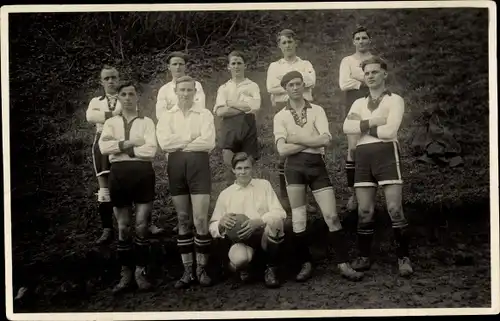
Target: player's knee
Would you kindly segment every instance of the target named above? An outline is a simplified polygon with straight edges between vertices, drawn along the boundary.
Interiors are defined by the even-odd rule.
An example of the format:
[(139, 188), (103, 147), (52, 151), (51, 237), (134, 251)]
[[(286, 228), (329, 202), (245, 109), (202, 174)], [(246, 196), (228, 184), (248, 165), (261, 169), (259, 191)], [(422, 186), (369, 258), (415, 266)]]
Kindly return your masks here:
[(118, 221), (118, 225), (119, 239), (122, 240), (128, 240), (130, 237), (130, 225), (128, 221)]
[(110, 197), (110, 193), (108, 188), (100, 188), (98, 191), (98, 196), (97, 194), (98, 202), (102, 203), (106, 202), (110, 202), (111, 201)]
[(387, 206), (387, 210), (390, 216), (392, 221), (398, 221), (402, 219), (402, 205), (398, 203), (394, 202), (388, 202)]
[(268, 234), (272, 237), (274, 237), (282, 235), (284, 232), (284, 220), (276, 218), (277, 219), (272, 219), (267, 222), (266, 223), (266, 227), (268, 230)]
[(247, 246), (243, 244), (238, 243), (233, 245), (232, 245), (229, 251), (228, 255), (231, 266), (233, 269), (238, 270), (244, 268), (251, 262), (252, 258), (253, 250)]
[(294, 233), (298, 233), (302, 232), (306, 230), (307, 222), (307, 216), (306, 207), (305, 205), (292, 209), (292, 225), (293, 231)]
[(359, 222), (366, 223), (370, 222), (372, 219), (374, 212), (374, 206), (364, 206), (358, 205), (358, 218)]
[(197, 230), (198, 234), (204, 234), (207, 232), (208, 228), (208, 219), (207, 215), (195, 215), (193, 219), (195, 228)]
[(144, 238), (147, 237), (148, 229), (148, 223), (145, 219), (143, 220), (137, 220), (135, 226), (135, 231), (137, 236), (140, 237)]

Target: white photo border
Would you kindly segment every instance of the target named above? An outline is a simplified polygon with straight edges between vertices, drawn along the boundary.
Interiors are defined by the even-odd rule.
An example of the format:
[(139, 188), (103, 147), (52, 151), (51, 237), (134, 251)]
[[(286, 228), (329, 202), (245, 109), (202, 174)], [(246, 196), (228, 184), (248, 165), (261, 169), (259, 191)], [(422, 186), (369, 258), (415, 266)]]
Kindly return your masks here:
[[(498, 195), (498, 133), (497, 84), (496, 5), (494, 1), (397, 1), (375, 2), (352, 2), (248, 3), (226, 4), (213, 3), (209, 4), (142, 4), (88, 5), (20, 5), (2, 6), (1, 11), (1, 63), (2, 97), (2, 126), (4, 189), (5, 274), (6, 286), (6, 315), (11, 320), (147, 320), (222, 319), (279, 318), (343, 317), (364, 316), (407, 316), (472, 315), (495, 314), (500, 313), (499, 260), (499, 218)], [(489, 91), (490, 178), (490, 198), (491, 308), (458, 308), (374, 309), (330, 310), (310, 310), (234, 311), (214, 312), (210, 311), (184, 312), (137, 312), (115, 313), (13, 313), (11, 216), (10, 163), (9, 90), (9, 56), (8, 21), (10, 13), (59, 12), (91, 12), (112, 11), (116, 12), (141, 11), (201, 11), (286, 10), (303, 9), (310, 10), (333, 9), (389, 9), (425, 8), (487, 8), (489, 13)]]

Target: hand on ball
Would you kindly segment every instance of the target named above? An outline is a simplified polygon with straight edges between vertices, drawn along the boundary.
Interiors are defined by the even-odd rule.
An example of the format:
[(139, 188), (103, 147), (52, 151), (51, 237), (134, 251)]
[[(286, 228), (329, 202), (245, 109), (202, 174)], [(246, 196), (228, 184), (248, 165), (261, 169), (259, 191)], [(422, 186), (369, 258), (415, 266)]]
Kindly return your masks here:
[(223, 227), (223, 228), (228, 230), (232, 228), (233, 228), (236, 223), (236, 217), (235, 219), (236, 214), (234, 213), (227, 213), (221, 218), (219, 222), (219, 226)]
[(238, 237), (239, 237), (244, 240), (245, 239), (249, 238), (256, 230), (262, 226), (262, 220), (258, 219), (251, 219), (253, 220), (248, 220), (244, 222), (241, 226), (241, 228), (238, 232)]

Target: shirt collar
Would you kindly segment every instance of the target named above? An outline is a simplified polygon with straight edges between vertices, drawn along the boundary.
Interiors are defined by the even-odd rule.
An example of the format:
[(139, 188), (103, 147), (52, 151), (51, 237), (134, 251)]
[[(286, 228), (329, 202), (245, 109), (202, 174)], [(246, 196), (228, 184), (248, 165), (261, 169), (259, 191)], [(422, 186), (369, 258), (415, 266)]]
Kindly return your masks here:
[(244, 85), (248, 83), (249, 83), (250, 80), (249, 79), (245, 77), (240, 83), (237, 83), (232, 79), (229, 80), (228, 83), (232, 83), (236, 85), (237, 86)]
[(254, 187), (254, 180), (253, 177), (247, 186), (242, 186), (236, 183), (236, 182), (234, 183), (235, 187), (236, 190), (240, 190), (250, 186), (250, 187)]
[[(193, 103), (192, 107), (188, 110), (191, 112), (194, 112), (199, 114), (203, 111), (202, 110), (201, 108), (196, 105), (198, 104)], [(175, 113), (173, 112), (181, 111), (181, 110), (177, 103), (175, 106), (168, 110), (166, 111), (168, 112)]]
[(302, 59), (298, 56), (296, 56), (294, 60), (291, 62), (289, 62), (283, 58), (282, 57), (279, 61), (280, 64), (288, 64), (292, 63), (293, 64), (301, 61)]
[[(305, 104), (304, 108), (312, 108), (311, 104), (310, 103), (310, 102), (305, 99), (304, 98)], [(292, 108), (289, 102), (289, 99), (286, 103), (286, 105), (285, 109), (287, 110), (291, 110)]]

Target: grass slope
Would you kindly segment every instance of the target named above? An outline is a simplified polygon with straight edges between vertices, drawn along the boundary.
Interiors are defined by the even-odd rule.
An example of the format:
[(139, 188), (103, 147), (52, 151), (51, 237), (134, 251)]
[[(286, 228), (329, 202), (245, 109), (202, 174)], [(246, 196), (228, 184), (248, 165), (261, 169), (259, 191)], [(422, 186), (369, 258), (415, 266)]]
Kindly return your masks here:
[[(346, 145), (342, 132), (341, 103), (342, 96), (338, 86), (338, 69), (341, 58), (353, 52), (349, 32), (357, 22), (371, 29), (375, 50), (389, 61), (390, 73), (389, 87), (405, 98), (406, 112), (400, 136), (405, 179), (405, 202), (411, 222), (430, 218), (424, 211), (456, 216), (478, 204), (487, 204), (489, 200), (488, 76), (487, 11), (475, 9), (417, 10), (342, 10), (327, 12), (272, 12), (265, 38), (239, 39), (234, 46), (255, 53), (249, 61), (248, 77), (260, 85), (263, 103), (259, 121), (259, 132), (262, 145), (262, 158), (258, 165), (257, 175), (269, 179), (277, 191), (278, 179), (274, 166), (276, 160), (272, 135), (272, 118), (275, 112), (271, 109), (265, 89), (266, 70), (269, 63), (280, 58), (272, 34), (285, 27), (297, 29), (302, 40), (298, 56), (311, 61), (317, 72), (317, 85), (314, 91), (315, 101), (327, 111), (334, 140), (326, 155), (328, 168), (340, 205), (345, 201), (347, 189), (343, 167)], [(94, 193), (97, 187), (91, 161), (92, 127), (85, 122), (85, 110), (91, 97), (97, 93), (96, 81), (92, 79), (76, 89), (58, 112), (38, 118), (30, 129), (32, 134), (39, 128), (50, 128), (52, 134), (43, 155), (37, 155), (37, 162), (26, 167), (40, 183), (36, 188), (28, 182), (13, 188), (13, 214), (19, 217), (13, 220), (13, 256), (15, 269), (31, 262), (56, 262), (88, 252), (99, 226)], [(409, 146), (413, 129), (424, 121), (422, 115), (435, 110), (455, 134), (462, 148), (466, 166), (454, 169), (417, 164)], [(212, 108), (217, 87), (230, 77), (224, 67), (227, 50), (219, 43), (209, 43), (201, 50), (192, 51), (195, 63), (189, 72), (203, 84), (207, 97), (207, 107)], [(135, 56), (123, 69), (125, 74), (136, 75), (146, 69), (150, 74), (143, 86), (141, 105), (147, 115), (154, 117), (154, 106), (157, 92), (167, 76), (158, 71), (164, 62), (156, 56)], [(154, 204), (154, 215), (165, 228), (172, 228), (176, 222), (168, 196), (166, 170), (162, 155), (158, 155), (154, 164), (157, 175), (157, 197)], [(212, 207), (224, 184), (220, 150), (215, 150), (211, 156), (213, 187)], [(483, 267), (487, 265), (488, 255), (485, 246), (488, 230), (477, 231), (482, 236), (477, 248)], [(40, 278), (55, 288), (63, 280), (48, 269)], [(361, 297), (345, 306), (381, 306), (376, 302), (371, 304)], [(262, 306), (276, 309), (276, 301), (288, 308), (287, 300), (275, 298)], [(413, 305), (420, 306), (432, 303), (415, 296)], [(42, 201), (30, 208), (23, 204), (31, 198)], [(15, 284), (22, 283), (23, 274), (14, 272)], [(209, 292), (213, 295), (221, 296), (222, 285)], [(226, 302), (221, 308), (246, 308)], [(467, 277), (476, 278), (477, 272), (463, 270)], [(312, 283), (296, 289), (312, 291)], [(147, 303), (154, 299), (154, 294), (143, 305), (129, 304), (147, 308)], [(484, 207), (477, 215), (487, 216), (488, 210)], [(11, 126), (18, 115), (12, 109)], [(484, 294), (475, 303), (487, 300)], [(96, 92), (90, 94), (87, 88), (96, 88)], [(27, 165), (26, 160), (14, 160)], [(199, 303), (205, 309), (211, 305)], [(311, 307), (326, 307), (319, 303)], [(328, 282), (320, 277), (317, 282)], [(251, 292), (246, 292), (247, 297), (252, 298)], [(178, 307), (190, 307), (187, 303)]]

